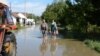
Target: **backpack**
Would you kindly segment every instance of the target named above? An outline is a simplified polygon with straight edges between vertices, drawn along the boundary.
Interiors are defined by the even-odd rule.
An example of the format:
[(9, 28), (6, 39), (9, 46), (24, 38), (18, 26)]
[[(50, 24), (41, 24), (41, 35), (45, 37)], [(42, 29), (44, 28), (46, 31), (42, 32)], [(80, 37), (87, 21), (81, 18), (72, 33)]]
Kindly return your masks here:
[(56, 29), (56, 25), (55, 24), (51, 24), (51, 31), (55, 31)]

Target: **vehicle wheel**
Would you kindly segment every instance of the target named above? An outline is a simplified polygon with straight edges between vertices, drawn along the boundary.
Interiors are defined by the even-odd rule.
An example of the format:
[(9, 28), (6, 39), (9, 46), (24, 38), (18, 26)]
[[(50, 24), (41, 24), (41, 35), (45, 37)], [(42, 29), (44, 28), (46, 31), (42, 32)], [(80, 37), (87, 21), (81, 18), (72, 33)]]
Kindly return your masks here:
[(16, 41), (15, 37), (13, 33), (9, 33), (11, 34), (5, 34), (5, 35), (3, 46), (2, 51), (2, 56), (16, 56)]
[(10, 32), (7, 32), (5, 35), (6, 41), (9, 41), (9, 38), (11, 42), (15, 44), (16, 44), (16, 39), (14, 33)]

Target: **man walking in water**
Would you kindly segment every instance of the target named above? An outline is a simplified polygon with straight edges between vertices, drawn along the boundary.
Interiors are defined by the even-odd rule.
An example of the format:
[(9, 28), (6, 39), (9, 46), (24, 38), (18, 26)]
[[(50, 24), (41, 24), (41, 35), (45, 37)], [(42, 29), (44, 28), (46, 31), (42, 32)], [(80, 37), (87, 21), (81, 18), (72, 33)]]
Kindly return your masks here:
[(43, 37), (47, 37), (48, 26), (44, 19), (43, 18), (41, 25), (41, 30)]
[(53, 20), (52, 19), (51, 28), (51, 38), (52, 36), (55, 40), (56, 38), (57, 33), (58, 35), (58, 30), (56, 22)]
[(51, 32), (52, 36), (56, 36), (58, 33), (57, 25), (55, 21), (53, 20), (52, 19), (51, 28)]

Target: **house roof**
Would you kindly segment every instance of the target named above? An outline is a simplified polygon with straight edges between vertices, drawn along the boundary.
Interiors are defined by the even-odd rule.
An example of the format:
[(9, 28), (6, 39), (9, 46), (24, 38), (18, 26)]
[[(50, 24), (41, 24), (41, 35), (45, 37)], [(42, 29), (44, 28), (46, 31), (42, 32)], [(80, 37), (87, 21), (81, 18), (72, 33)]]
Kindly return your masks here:
[(27, 19), (27, 17), (22, 13), (14, 12), (13, 11), (12, 15), (17, 18), (18, 17), (19, 18), (21, 18), (24, 19), (22, 18)]
[(21, 13), (18, 13), (18, 16), (21, 18), (25, 18), (26, 20), (27, 17)]
[(18, 17), (19, 18), (18, 14), (19, 13), (16, 12), (12, 13), (13, 16), (17, 18)]

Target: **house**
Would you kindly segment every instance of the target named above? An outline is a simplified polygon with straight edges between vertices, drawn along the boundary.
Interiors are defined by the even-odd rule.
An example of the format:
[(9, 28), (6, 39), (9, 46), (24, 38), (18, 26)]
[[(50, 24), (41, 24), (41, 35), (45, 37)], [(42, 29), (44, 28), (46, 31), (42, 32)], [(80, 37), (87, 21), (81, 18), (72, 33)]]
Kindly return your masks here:
[(12, 16), (16, 18), (16, 24), (20, 24), (20, 19), (18, 15), (17, 16), (18, 13), (17, 12), (13, 12), (12, 15)]
[(29, 25), (35, 25), (35, 20), (33, 19), (29, 19), (29, 17), (26, 21), (26, 24)]
[(20, 13), (18, 13), (19, 19), (20, 17), (20, 22), (21, 26), (22, 26), (26, 24), (26, 20), (27, 18), (24, 14)]
[(13, 16), (12, 17), (14, 24), (15, 26), (17, 23), (16, 18)]
[(21, 24), (19, 25), (24, 26), (26, 24), (26, 20), (27, 18), (23, 13), (19, 13), (15, 12), (16, 13), (12, 13), (12, 14), (16, 19), (17, 24)]

